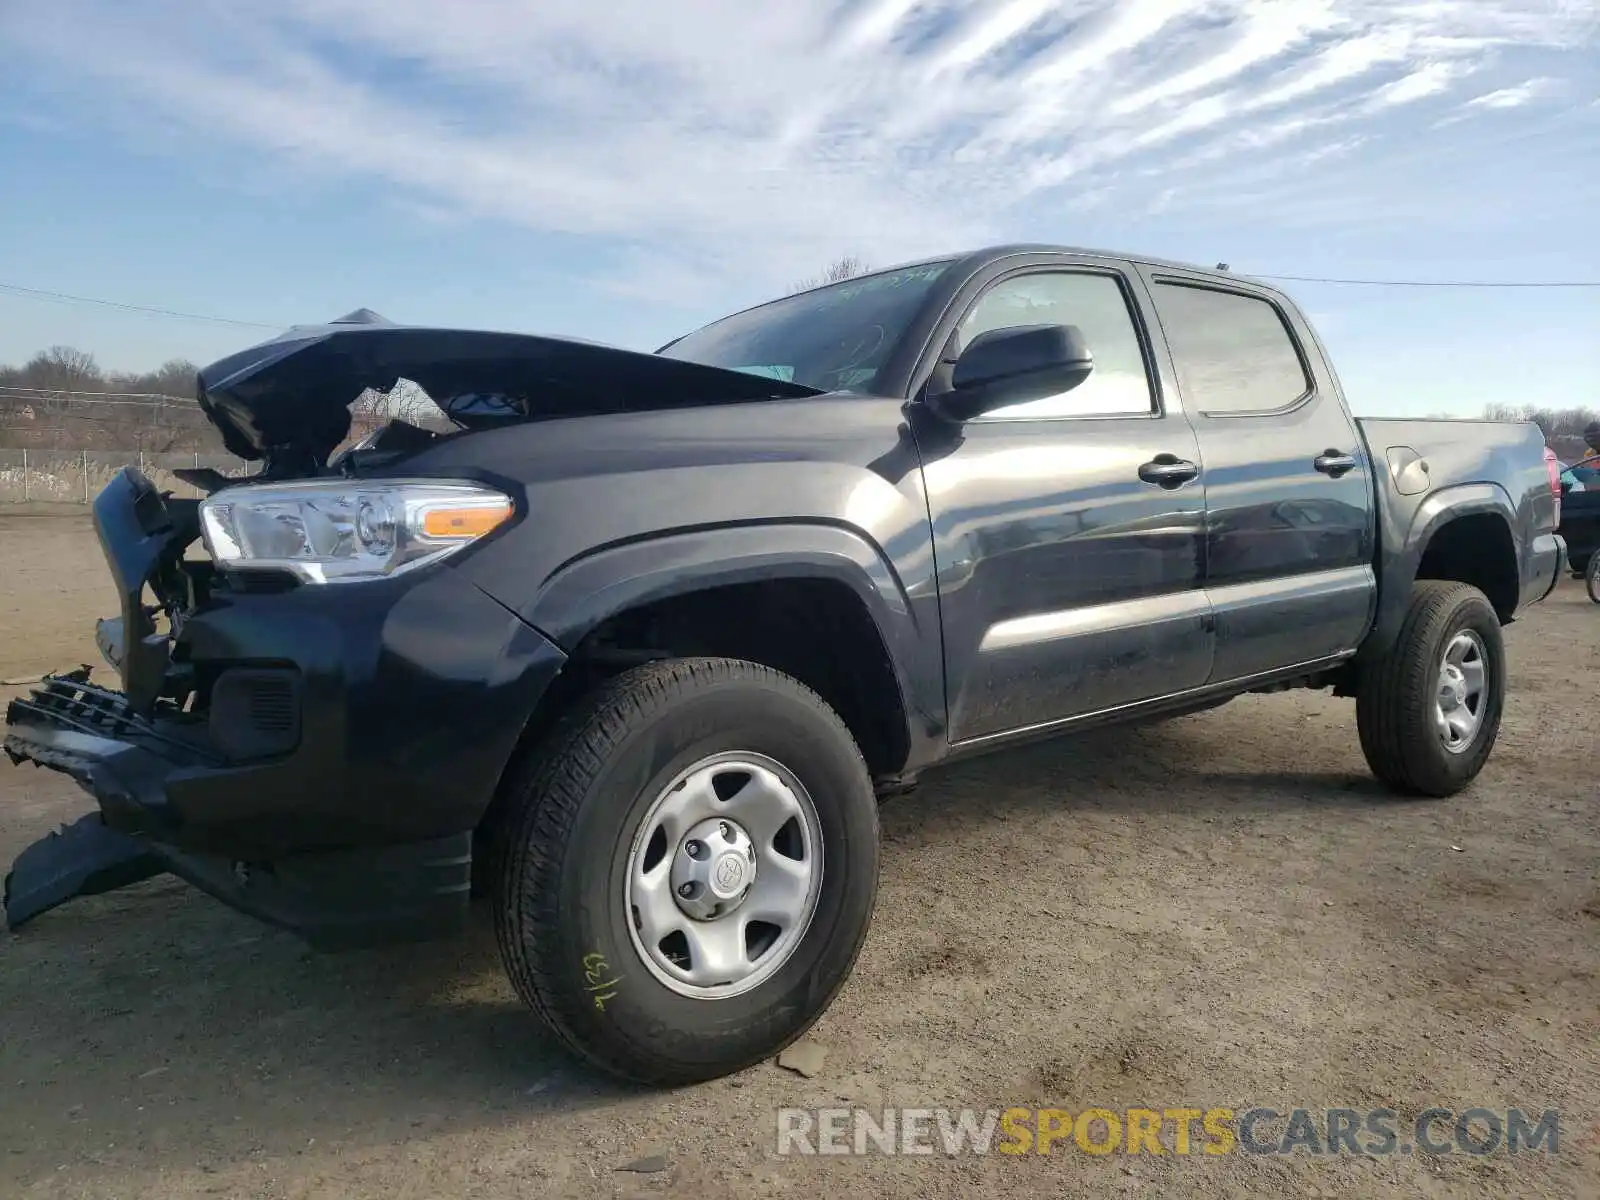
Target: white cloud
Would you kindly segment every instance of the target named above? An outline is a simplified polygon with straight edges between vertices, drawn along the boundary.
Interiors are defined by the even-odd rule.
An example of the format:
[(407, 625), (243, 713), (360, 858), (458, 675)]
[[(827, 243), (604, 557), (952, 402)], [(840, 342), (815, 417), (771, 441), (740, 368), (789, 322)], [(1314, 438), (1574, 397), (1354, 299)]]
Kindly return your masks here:
[(975, 11), (961, 26), (958, 33), (930, 57), (930, 75), (967, 68), (1004, 46), (1058, 9), (1054, 0), (1004, 0), (992, 7)]
[(1554, 81), (1544, 78), (1535, 78), (1514, 86), (1499, 89), (1477, 96), (1466, 102), (1464, 107), (1468, 109), (1511, 109), (1525, 106), (1550, 90)]
[(1408, 74), (1378, 89), (1368, 100), (1367, 107), (1371, 112), (1412, 103), (1448, 91), (1453, 81), (1465, 70), (1461, 66), (1445, 62), (1429, 62)]
[(1295, 5), (1266, 0), (1244, 5), (1237, 20), (1238, 30), (1234, 41), (1221, 47), (1214, 53), (1200, 56), (1192, 65), (1114, 101), (1109, 110), (1117, 116), (1144, 111), (1153, 106), (1233, 81), (1238, 76), (1260, 64), (1276, 60), (1316, 35), (1338, 28), (1330, 0), (1303, 0)]
[(737, 0), (620, 0), (571, 6), (531, 0), (286, 0), (275, 6), (239, 6), (223, 0), (53, 0), (51, 4), (0, 6), (0, 39), (35, 77), (65, 82), (95, 100), (75, 116), (157, 133), (149, 140), (212, 139), (255, 155), (263, 178), (290, 164), (299, 173), (376, 183), (425, 219), (488, 218), (620, 244), (627, 271), (691, 284), (706, 275), (787, 282), (846, 249), (882, 262), (1005, 235), (1051, 238), (1067, 231), (1039, 218), (1074, 204), (1170, 213), (1233, 202), (1230, 176), (1315, 189), (1322, 163), (1390, 152), (1411, 133), (1406, 112), (1429, 101), (1468, 115), (1530, 104), (1556, 89), (1551, 79), (1506, 80), (1503, 56), (1542, 54), (1552, 75), (1591, 61), (1597, 41), (1592, 0), (802, 0), (776, 5)]
[(1416, 46), (1416, 36), (1402, 25), (1375, 32), (1361, 32), (1349, 37), (1334, 39), (1315, 54), (1283, 71), (1279, 79), (1252, 97), (1249, 106), (1252, 110), (1280, 106), (1344, 84), (1382, 68), (1405, 62)]

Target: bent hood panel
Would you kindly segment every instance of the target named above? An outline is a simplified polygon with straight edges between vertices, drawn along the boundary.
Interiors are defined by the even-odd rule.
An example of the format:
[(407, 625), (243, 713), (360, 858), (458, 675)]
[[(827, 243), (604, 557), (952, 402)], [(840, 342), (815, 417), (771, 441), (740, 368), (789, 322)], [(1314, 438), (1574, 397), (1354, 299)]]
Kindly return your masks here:
[(328, 325), (301, 327), (209, 365), (199, 372), (197, 397), (205, 414), (221, 431), (228, 451), (247, 460), (263, 459), (272, 450), (291, 447), (314, 454), (320, 463), (349, 434), (351, 403), (368, 389), (387, 393), (400, 378), (416, 382), (456, 423), (469, 427), (540, 418), (624, 412), (817, 395), (819, 390), (790, 382), (580, 340), (511, 333), (392, 325), (365, 310)]

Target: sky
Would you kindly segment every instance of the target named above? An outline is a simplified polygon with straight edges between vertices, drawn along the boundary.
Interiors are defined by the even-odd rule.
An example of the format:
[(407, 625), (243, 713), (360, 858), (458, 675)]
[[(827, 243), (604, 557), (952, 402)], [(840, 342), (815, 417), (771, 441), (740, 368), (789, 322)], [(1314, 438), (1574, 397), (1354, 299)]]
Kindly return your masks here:
[[(61, 342), (93, 353), (108, 369), (147, 369), (178, 355), (204, 363), (298, 324), (368, 306), (394, 321), (575, 335), (643, 349), (788, 288), (846, 253), (878, 266), (1001, 242), (1040, 241), (1173, 258), (1255, 274), (1426, 281), (1600, 282), (1600, 0), (785, 0), (622, 0), (565, 6), (545, 0), (185, 0), (0, 0), (0, 363)], [(1320, 330), (1357, 412), (1374, 415), (1479, 414), (1487, 403), (1600, 405), (1600, 288), (1410, 288), (1283, 282)], [(182, 318), (22, 294), (19, 287), (173, 310)]]

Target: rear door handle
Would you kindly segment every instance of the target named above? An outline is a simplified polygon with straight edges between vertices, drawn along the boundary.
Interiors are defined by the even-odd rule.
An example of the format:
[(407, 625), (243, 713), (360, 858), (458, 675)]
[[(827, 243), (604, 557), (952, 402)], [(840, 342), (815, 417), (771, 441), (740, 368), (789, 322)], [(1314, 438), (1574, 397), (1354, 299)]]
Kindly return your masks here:
[(1169, 453), (1163, 453), (1137, 468), (1140, 480), (1168, 489), (1173, 489), (1198, 477), (1200, 468), (1196, 463), (1180, 459)]
[(1355, 468), (1358, 463), (1353, 456), (1331, 448), (1326, 450), (1314, 460), (1314, 466), (1317, 471), (1336, 478)]

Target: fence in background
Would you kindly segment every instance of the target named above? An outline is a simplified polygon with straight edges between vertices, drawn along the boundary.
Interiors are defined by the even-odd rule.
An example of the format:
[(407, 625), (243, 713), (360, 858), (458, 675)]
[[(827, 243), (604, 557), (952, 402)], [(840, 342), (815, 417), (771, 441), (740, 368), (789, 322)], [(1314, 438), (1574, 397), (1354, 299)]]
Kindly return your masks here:
[(137, 466), (160, 488), (182, 496), (199, 496), (198, 490), (171, 475), (175, 469), (209, 467), (233, 478), (255, 472), (256, 466), (224, 453), (212, 453), (42, 449), (0, 449), (0, 505), (31, 503), (71, 503), (87, 505), (123, 466)]

